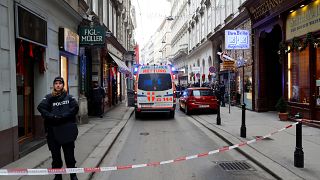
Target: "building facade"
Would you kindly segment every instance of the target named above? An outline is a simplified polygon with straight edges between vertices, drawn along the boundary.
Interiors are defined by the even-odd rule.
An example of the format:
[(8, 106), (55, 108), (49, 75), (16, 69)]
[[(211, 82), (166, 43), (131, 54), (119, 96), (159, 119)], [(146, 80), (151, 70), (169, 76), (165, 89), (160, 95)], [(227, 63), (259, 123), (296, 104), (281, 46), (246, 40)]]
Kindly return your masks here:
[(79, 37), (77, 33), (77, 27), (82, 18), (72, 6), (78, 7), (77, 2), (71, 5), (67, 2), (62, 0), (46, 1), (37, 2), (32, 0), (24, 1), (6, 1), (1, 1), (1, 11), (3, 15), (1, 19), (2, 34), (1, 38), (1, 56), (2, 62), (1, 66), (2, 71), (1, 76), (1, 94), (0, 98), (2, 103), (0, 137), (4, 148), (1, 148), (1, 154), (0, 167), (15, 160), (24, 155), (28, 149), (26, 148), (28, 143), (43, 139), (44, 135), (43, 121), (36, 107), (39, 103), (45, 94), (52, 91), (53, 86), (52, 82), (55, 77), (61, 75), (65, 80), (65, 89), (76, 98), (79, 98), (78, 66), (79, 44)]
[[(129, 51), (134, 51), (134, 47), (135, 43), (133, 35), (134, 35), (135, 21), (134, 9), (131, 4), (131, 0), (118, 1), (120, 0), (109, 0), (105, 1), (99, 0), (88, 0), (84, 2), (88, 8), (85, 11), (84, 18), (79, 27), (88, 28), (95, 28), (95, 32), (98, 28), (102, 28), (106, 33), (106, 34), (102, 43), (98, 43), (86, 44), (81, 46), (82, 67), (86, 67), (85, 70), (87, 75), (83, 79), (82, 87), (83, 93), (86, 98), (90, 99), (92, 83), (95, 81), (99, 83), (105, 90), (107, 94), (106, 98), (104, 100), (104, 105), (103, 107), (105, 111), (112, 106), (120, 102), (125, 98), (126, 92), (126, 78), (129, 78), (131, 62), (132, 59), (126, 57), (131, 57)], [(89, 99), (88, 104), (88, 111), (90, 115), (92, 111), (89, 107), (93, 107)]]
[[(77, 1), (65, 0), (40, 1), (30, 0), (19, 1), (2, 0), (0, 4), (1, 13), (0, 22), (1, 31), (0, 44), (1, 59), (0, 88), (0, 139), (4, 148), (0, 148), (0, 166), (3, 166), (25, 155), (33, 149), (45, 143), (45, 135), (42, 118), (36, 108), (43, 97), (53, 89), (53, 79), (57, 76), (62, 76), (65, 80), (65, 89), (79, 101), (80, 109), (78, 116), (81, 124), (87, 122), (88, 113), (87, 104), (87, 97), (93, 78), (97, 78), (98, 82), (104, 83), (103, 78), (104, 67), (102, 63), (109, 59), (110, 70), (116, 78), (115, 82), (116, 96), (115, 101), (123, 99), (126, 91), (125, 73), (130, 71), (124, 63), (126, 60), (124, 55), (133, 49), (134, 41), (133, 37), (134, 21), (132, 17), (130, 0), (116, 1), (109, 1), (81, 0)], [(104, 40), (106, 46), (92, 47), (79, 46), (80, 38), (78, 28), (90, 24), (103, 26), (110, 36)], [(109, 18), (105, 25), (102, 18), (104, 12), (102, 6), (108, 1), (108, 10), (105, 6), (105, 16)], [(118, 57), (117, 62), (111, 61)], [(111, 86), (110, 78), (107, 83)], [(132, 58), (127, 59), (131, 62)]]
[[(260, 83), (256, 87), (255, 103), (257, 111), (261, 111), (272, 110), (277, 101), (281, 96), (288, 100), (289, 108), (289, 112), (291, 117), (298, 113), (302, 114), (304, 118), (318, 120), (320, 116), (319, 75), (320, 64), (319, 55), (319, 15), (318, 11), (320, 1), (310, 1), (296, 0), (292, 1), (286, 0), (280, 0), (273, 3), (269, 1), (248, 1), (243, 5), (247, 8), (251, 18), (255, 46), (253, 50), (254, 58), (257, 62), (254, 66), (255, 71), (255, 81)], [(269, 87), (273, 87), (271, 91)]]
[(188, 83), (188, 66), (186, 62), (186, 59), (188, 51), (188, 42), (189, 37), (188, 32), (188, 19), (189, 15), (188, 6), (189, 8), (187, 1), (183, 1), (175, 0), (171, 2), (171, 14), (173, 18), (171, 25), (171, 57), (172, 55), (171, 61), (174, 65), (177, 70), (179, 70), (178, 79), (178, 84), (186, 86)]

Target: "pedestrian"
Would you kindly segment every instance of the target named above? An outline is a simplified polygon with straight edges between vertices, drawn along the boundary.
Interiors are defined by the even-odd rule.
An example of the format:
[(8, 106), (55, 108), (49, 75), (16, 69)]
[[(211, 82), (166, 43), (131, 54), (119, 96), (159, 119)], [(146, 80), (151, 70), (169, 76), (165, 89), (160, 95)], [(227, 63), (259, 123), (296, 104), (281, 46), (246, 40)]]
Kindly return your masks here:
[(225, 97), (224, 99), (225, 93), (225, 86), (223, 82), (223, 80), (220, 84), (219, 89), (220, 93), (219, 91), (220, 96), (220, 100), (222, 108), (223, 107), (225, 107)]
[(93, 115), (97, 116), (101, 118), (103, 117), (103, 100), (105, 97), (105, 92), (103, 88), (99, 86), (98, 82), (96, 81), (95, 80), (93, 84), (92, 97), (91, 97), (93, 108)]
[[(44, 119), (44, 124), (48, 146), (52, 156), (52, 168), (62, 168), (63, 164), (61, 156), (61, 147), (62, 147), (64, 155), (67, 168), (75, 168), (76, 162), (74, 155), (75, 141), (78, 134), (78, 130), (76, 122), (76, 114), (78, 113), (79, 107), (77, 102), (74, 97), (68, 94), (64, 89), (64, 81), (62, 77), (56, 77), (53, 82), (53, 89), (52, 93), (46, 95), (38, 106), (37, 108), (41, 114)], [(56, 174), (54, 180), (62, 180), (62, 174)], [(78, 180), (76, 174), (70, 174), (70, 180)]]
[(118, 104), (117, 103), (117, 88), (116, 81), (113, 77), (112, 80), (112, 105)]

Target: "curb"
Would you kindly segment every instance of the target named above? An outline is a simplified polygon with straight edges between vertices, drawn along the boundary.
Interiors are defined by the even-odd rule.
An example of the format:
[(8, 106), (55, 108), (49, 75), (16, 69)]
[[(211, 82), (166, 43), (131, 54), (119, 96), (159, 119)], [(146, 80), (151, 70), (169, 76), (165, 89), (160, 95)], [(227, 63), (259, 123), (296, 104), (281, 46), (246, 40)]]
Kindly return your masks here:
[[(302, 178), (296, 175), (292, 172), (274, 161), (263, 154), (259, 152), (251, 146), (249, 145), (240, 149), (241, 148), (236, 148), (237, 151), (256, 164), (261, 168), (277, 179), (300, 179)], [(239, 143), (240, 139), (229, 133), (228, 132), (217, 127), (211, 123), (208, 122), (199, 117), (195, 117), (191, 116), (192, 120), (193, 119), (208, 129), (229, 145), (233, 145)]]
[[(81, 165), (81, 167), (95, 167), (99, 166), (99, 165), (103, 159), (110, 150), (116, 140), (129, 120), (132, 115), (134, 111), (134, 108), (130, 107), (126, 113), (124, 115), (121, 122), (110, 131), (91, 153), (87, 158)], [(90, 173), (86, 174), (80, 174), (78, 175), (79, 179), (83, 179), (88, 180), (93, 176), (93, 173)]]

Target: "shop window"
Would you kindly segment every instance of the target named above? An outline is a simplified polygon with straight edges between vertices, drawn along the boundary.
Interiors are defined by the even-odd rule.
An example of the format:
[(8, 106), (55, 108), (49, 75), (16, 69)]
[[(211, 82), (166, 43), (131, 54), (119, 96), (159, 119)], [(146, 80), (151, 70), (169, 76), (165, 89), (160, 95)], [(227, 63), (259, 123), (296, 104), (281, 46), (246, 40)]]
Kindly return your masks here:
[(310, 90), (310, 85), (309, 54), (309, 48), (306, 48), (306, 49), (300, 52), (299, 51), (295, 51), (291, 53), (288, 54), (288, 77), (289, 83), (288, 81), (288, 86), (289, 92), (288, 90), (289, 99), (291, 102), (295, 102), (300, 103), (309, 104)]
[(320, 48), (317, 48), (317, 49), (316, 55), (317, 54), (316, 58), (317, 56), (316, 61), (316, 94), (317, 96), (316, 101), (316, 105), (319, 106), (320, 106)]
[(60, 61), (60, 75), (64, 80), (64, 87), (67, 92), (68, 90), (68, 61), (67, 57), (63, 56), (61, 56)]

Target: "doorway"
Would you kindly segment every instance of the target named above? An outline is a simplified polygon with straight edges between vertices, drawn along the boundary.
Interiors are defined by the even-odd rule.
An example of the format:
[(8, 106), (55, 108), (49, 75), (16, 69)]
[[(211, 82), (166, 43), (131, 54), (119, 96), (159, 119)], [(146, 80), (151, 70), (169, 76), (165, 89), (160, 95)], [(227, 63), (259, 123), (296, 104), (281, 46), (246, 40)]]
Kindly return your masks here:
[(33, 127), (34, 109), (34, 62), (35, 60), (33, 51), (36, 45), (22, 40), (17, 40), (17, 71), (16, 77), (17, 81), (17, 98), (18, 120), (18, 132), (19, 142), (23, 142), (28, 139), (32, 138), (33, 134), (33, 130), (34, 126)]
[(265, 78), (261, 78), (264, 80), (263, 84), (264, 90), (262, 95), (265, 100), (262, 108), (268, 110), (275, 110), (275, 106), (278, 100), (282, 95), (283, 87), (282, 89), (283, 84), (282, 82), (283, 78), (282, 73), (282, 65), (279, 60), (278, 50), (279, 48), (279, 44), (282, 39), (282, 31), (280, 25), (275, 25), (270, 33), (264, 32), (260, 40), (262, 39), (261, 43), (262, 47), (260, 49), (262, 55), (261, 62), (262, 66), (260, 66), (263, 74), (259, 74)]

